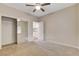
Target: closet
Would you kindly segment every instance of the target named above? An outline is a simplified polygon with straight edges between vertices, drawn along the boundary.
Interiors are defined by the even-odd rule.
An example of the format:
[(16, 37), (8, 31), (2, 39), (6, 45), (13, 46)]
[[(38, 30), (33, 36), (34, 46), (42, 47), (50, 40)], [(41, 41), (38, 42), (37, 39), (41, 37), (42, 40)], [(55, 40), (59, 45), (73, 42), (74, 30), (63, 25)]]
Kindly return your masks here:
[(2, 45), (4, 46), (5, 45), (17, 43), (17, 20), (13, 18), (2, 16)]

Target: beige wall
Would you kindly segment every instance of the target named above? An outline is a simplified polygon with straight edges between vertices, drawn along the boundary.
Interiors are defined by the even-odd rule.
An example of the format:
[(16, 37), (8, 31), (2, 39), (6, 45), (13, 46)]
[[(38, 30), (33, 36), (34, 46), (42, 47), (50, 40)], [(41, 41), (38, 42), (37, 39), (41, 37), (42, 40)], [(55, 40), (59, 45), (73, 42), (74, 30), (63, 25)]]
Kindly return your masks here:
[(32, 16), (28, 14), (13, 8), (5, 6), (6, 5), (0, 4), (0, 48), (1, 46), (1, 16), (5, 16), (14, 18), (19, 19), (22, 21), (27, 21), (28, 23), (28, 40), (32, 40), (32, 21), (37, 19), (37, 18)]
[(1, 40), (2, 36), (1, 38), (2, 33), (1, 28), (2, 30), (1, 25), (2, 27), (1, 20), (1, 16), (0, 19), (0, 50), (2, 46), (1, 47), (2, 43), (1, 45)]
[(77, 35), (78, 45), (79, 47), (79, 3), (77, 6), (77, 13), (76, 11), (77, 15), (77, 25), (76, 23), (77, 27)]
[(78, 22), (79, 24), (79, 18), (78, 20), (79, 14), (79, 5), (75, 5), (70, 7), (69, 7), (62, 10), (56, 12), (48, 15), (41, 18), (39, 19), (44, 21), (45, 28), (44, 26), (45, 30), (44, 28), (45, 32), (44, 31), (45, 35), (45, 40), (48, 42), (57, 43), (65, 45), (68, 45), (74, 47), (79, 47), (78, 45), (79, 43), (78, 35), (79, 37), (78, 33), (79, 35), (79, 29), (78, 31), (79, 26)]

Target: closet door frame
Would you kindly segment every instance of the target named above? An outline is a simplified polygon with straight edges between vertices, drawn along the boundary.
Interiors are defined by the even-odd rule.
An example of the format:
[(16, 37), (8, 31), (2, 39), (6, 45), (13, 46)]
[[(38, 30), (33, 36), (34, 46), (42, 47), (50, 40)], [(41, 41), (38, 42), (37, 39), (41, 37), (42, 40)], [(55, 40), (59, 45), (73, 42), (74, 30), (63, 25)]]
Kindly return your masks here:
[(16, 45), (18, 40), (17, 39), (17, 18), (10, 17), (6, 16), (0, 16), (0, 48), (1, 50), (3, 45), (2, 44), (2, 17), (5, 17), (14, 19), (16, 22)]

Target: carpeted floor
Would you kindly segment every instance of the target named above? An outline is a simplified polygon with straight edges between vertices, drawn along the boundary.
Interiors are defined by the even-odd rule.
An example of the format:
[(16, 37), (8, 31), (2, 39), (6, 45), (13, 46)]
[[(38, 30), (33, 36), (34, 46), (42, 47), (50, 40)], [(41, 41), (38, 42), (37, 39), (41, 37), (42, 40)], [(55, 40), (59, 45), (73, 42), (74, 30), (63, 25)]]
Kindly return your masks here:
[[(78, 56), (79, 54), (79, 50), (74, 48), (67, 47), (55, 44), (49, 44), (45, 43), (47, 44), (43, 43), (37, 44), (38, 43), (30, 42), (31, 43), (25, 42), (27, 43), (19, 44), (15, 44), (4, 47), (0, 50), (0, 55), (3, 56)], [(40, 46), (40, 44), (41, 44), (41, 45)]]

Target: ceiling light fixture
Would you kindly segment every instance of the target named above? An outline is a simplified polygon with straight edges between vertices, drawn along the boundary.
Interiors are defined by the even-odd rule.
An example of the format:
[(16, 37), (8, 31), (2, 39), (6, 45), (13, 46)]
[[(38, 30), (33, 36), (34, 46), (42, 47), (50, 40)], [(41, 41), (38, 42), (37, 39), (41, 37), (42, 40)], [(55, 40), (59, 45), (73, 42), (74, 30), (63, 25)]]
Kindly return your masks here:
[(45, 9), (43, 9), (43, 6), (46, 6), (52, 4), (50, 3), (35, 3), (34, 5), (32, 4), (26, 4), (26, 6), (29, 6), (34, 7), (33, 12), (37, 11), (38, 10), (42, 10), (40, 11), (45, 12)]
[(36, 10), (40, 10), (41, 8), (41, 6), (35, 6)]

